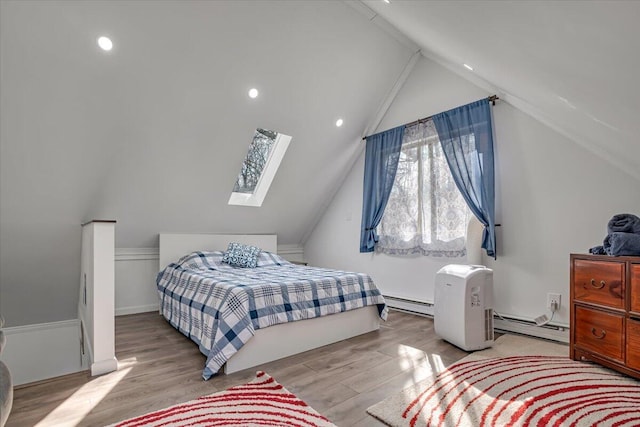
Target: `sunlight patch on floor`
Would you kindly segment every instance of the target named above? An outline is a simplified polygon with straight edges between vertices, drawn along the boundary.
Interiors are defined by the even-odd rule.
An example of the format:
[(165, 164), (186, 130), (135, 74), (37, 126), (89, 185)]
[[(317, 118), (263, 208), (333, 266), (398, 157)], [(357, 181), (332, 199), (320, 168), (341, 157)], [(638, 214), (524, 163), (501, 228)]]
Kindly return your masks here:
[(437, 375), (447, 369), (446, 368), (446, 367), (442, 361), (441, 357), (437, 354), (432, 354), (431, 357), (431, 362), (433, 369), (433, 370)]
[(132, 357), (124, 359), (119, 359), (118, 362), (118, 370), (131, 366), (135, 365), (138, 361), (137, 362), (137, 357)]
[(416, 362), (420, 363), (426, 360), (428, 356), (424, 351), (408, 345), (400, 344), (397, 347), (397, 354), (400, 358), (402, 368), (407, 369), (412, 367), (416, 365)]
[[(77, 426), (111, 391), (131, 370), (133, 366), (130, 366), (99, 377), (89, 382), (81, 387), (68, 398), (46, 416), (46, 417), (36, 424), (36, 427), (57, 426)], [(134, 364), (135, 360), (129, 364)]]
[(430, 354), (422, 350), (409, 345), (399, 344), (397, 347), (398, 362), (401, 369), (406, 372), (411, 373), (410, 377), (403, 383), (403, 388), (414, 386), (420, 382), (428, 378), (433, 377), (447, 369), (439, 354), (432, 353)]
[(434, 377), (446, 369), (439, 354), (434, 354), (428, 355), (427, 353), (425, 359), (411, 367), (411, 377), (404, 382), (402, 389), (417, 385), (423, 381)]

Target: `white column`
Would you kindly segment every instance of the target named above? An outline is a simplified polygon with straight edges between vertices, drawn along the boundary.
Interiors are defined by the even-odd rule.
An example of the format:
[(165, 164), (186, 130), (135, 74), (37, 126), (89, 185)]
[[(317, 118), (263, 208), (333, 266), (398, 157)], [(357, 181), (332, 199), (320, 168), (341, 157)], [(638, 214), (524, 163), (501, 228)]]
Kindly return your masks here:
[(91, 375), (98, 375), (117, 370), (117, 360), (115, 356), (115, 221), (93, 220), (83, 225), (82, 234), (82, 261), (81, 282), (79, 300), (79, 315), (84, 331), (85, 350), (88, 354), (90, 362)]

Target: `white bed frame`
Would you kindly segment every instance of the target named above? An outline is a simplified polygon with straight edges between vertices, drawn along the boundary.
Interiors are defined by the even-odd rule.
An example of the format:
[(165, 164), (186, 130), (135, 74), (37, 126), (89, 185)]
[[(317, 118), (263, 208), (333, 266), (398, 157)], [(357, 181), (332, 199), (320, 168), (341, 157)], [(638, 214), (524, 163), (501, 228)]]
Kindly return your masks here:
[[(379, 329), (379, 319), (377, 305), (362, 308), (332, 315), (277, 325), (255, 331), (254, 337), (226, 362), (223, 368), (225, 375), (319, 347)], [(197, 250), (226, 250), (228, 243), (235, 242), (254, 245), (270, 252), (277, 253), (277, 235), (208, 234), (196, 234), (160, 233), (160, 257), (159, 268), (163, 270), (169, 263), (177, 261), (181, 256)]]

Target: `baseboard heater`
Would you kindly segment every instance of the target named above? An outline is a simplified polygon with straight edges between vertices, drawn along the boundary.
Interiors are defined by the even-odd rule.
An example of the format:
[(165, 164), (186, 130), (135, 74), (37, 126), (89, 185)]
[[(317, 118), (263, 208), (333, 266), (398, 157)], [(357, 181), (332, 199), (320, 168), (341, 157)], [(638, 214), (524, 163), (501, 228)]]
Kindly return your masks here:
[[(494, 327), (496, 331), (510, 332), (542, 338), (565, 343), (569, 343), (569, 328), (566, 326), (549, 324), (544, 326), (537, 326), (534, 320), (528, 320), (507, 315), (499, 316), (494, 314)], [(424, 301), (420, 301), (399, 297), (384, 295), (389, 307), (397, 310), (415, 314), (433, 317), (434, 313), (433, 303)]]

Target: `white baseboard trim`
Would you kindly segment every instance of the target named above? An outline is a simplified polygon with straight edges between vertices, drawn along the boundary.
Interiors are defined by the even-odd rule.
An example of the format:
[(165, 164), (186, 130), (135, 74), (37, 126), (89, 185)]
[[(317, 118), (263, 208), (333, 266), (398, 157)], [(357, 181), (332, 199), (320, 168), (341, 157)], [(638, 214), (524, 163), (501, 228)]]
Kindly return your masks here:
[(131, 261), (154, 260), (159, 260), (159, 248), (115, 248), (115, 261)]
[(70, 319), (70, 320), (3, 328), (7, 342), (0, 359), (5, 362), (11, 372), (15, 386), (26, 384), (81, 371), (83, 371), (80, 348), (80, 319)]
[(285, 244), (283, 245), (278, 245), (277, 250), (278, 254), (284, 258), (290, 261), (299, 261), (304, 262), (304, 250), (303, 246), (296, 244)]
[(398, 309), (419, 314), (430, 316), (434, 316), (433, 303), (425, 301), (421, 301), (413, 300), (405, 298), (388, 295), (383, 295), (389, 307)]
[(23, 334), (32, 332), (49, 331), (56, 329), (60, 329), (77, 328), (79, 324), (79, 319), (68, 319), (70, 320), (59, 321), (37, 324), (26, 325), (11, 327), (6, 327), (2, 328), (5, 335), (9, 337), (9, 336), (19, 334)]
[(278, 254), (297, 253), (302, 253), (303, 251), (303, 246), (296, 244), (282, 244), (277, 247)]
[(158, 302), (154, 304), (128, 307), (117, 308), (115, 311), (115, 315), (118, 316), (133, 314), (143, 313), (157, 311), (159, 310)]
[(534, 321), (529, 322), (516, 319), (509, 319), (509, 317), (503, 315), (507, 320), (494, 317), (494, 329), (499, 330), (532, 336), (569, 344), (569, 329), (561, 326), (536, 326)]
[[(494, 317), (494, 328), (501, 331), (510, 332), (551, 340), (565, 343), (569, 343), (569, 327), (566, 325), (551, 325), (540, 327), (536, 326), (533, 320), (518, 318), (514, 316), (502, 315), (506, 321), (498, 317)], [(400, 297), (388, 295), (384, 295), (389, 307), (424, 315), (430, 316), (434, 316), (433, 303), (425, 301), (416, 301)]]
[(118, 360), (115, 357), (103, 360), (92, 363), (91, 368), (91, 375), (94, 376), (105, 374), (117, 370), (118, 364)]

